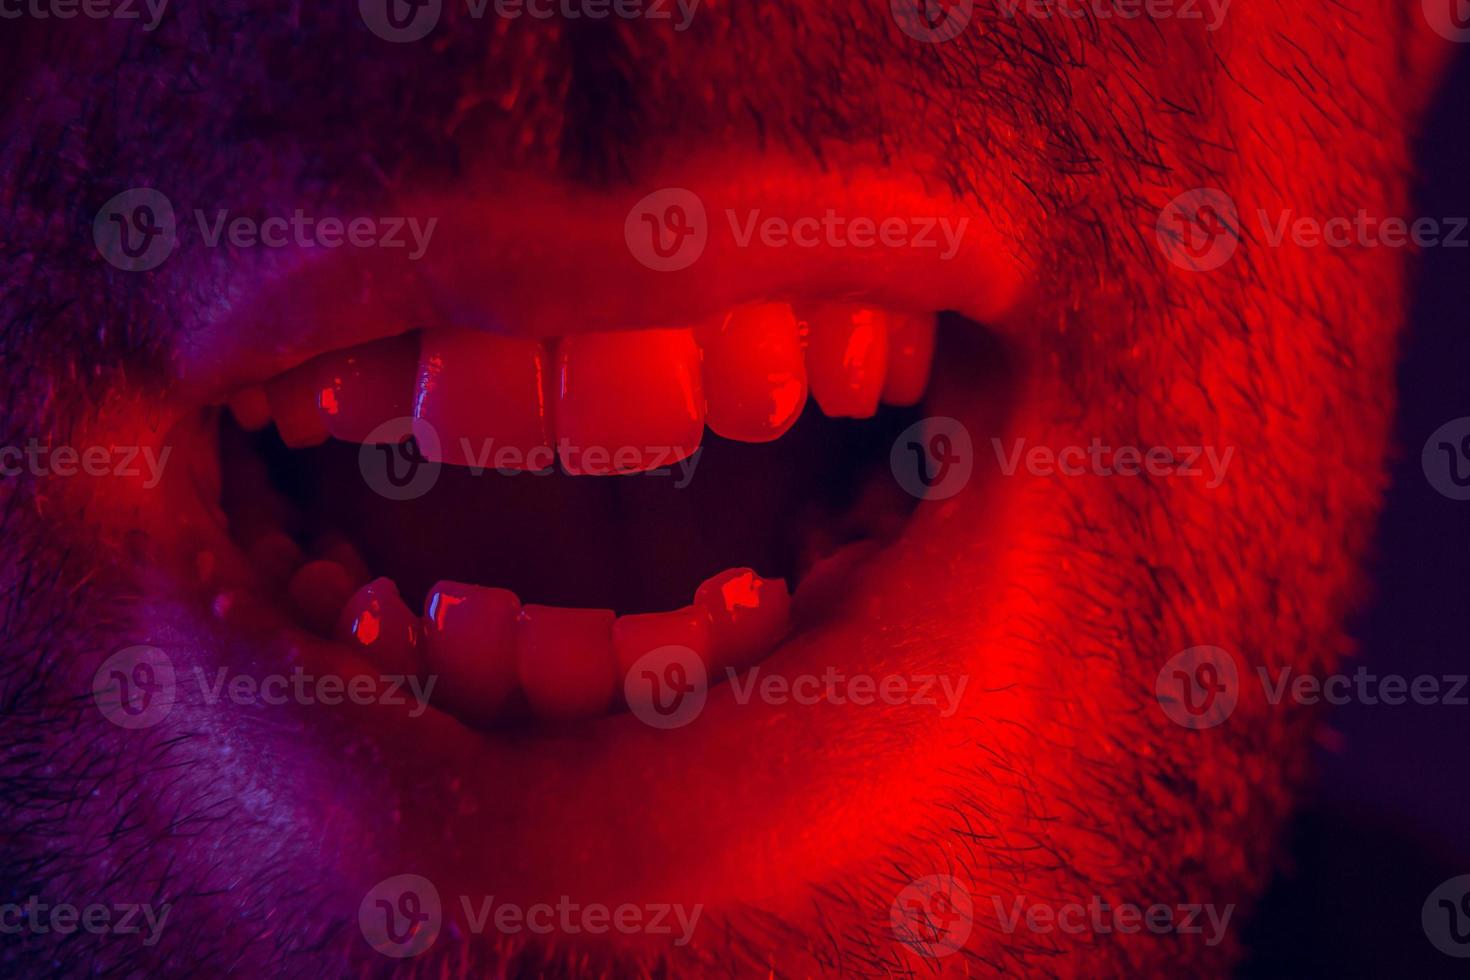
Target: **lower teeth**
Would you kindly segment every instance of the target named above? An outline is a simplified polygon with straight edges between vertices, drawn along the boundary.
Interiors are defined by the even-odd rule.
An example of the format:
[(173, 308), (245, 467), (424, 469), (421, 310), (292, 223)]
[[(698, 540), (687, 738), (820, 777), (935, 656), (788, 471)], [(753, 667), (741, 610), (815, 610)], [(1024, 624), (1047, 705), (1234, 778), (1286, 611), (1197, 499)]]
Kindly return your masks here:
[[(226, 419), (221, 426), (223, 504), (234, 536), (254, 557), (267, 589), (286, 596), (307, 628), (347, 639), (379, 667), (441, 675), (439, 701), (471, 725), (496, 724), (517, 716), (561, 720), (594, 716), (619, 706), (622, 678), (640, 643), (654, 643), (660, 636), (650, 610), (669, 610), (676, 640), (693, 628), (677, 619), (715, 612), (706, 650), (699, 651), (711, 680), (763, 657), (791, 627), (821, 618), (856, 564), (897, 533), (915, 502), (898, 488), (887, 471), (887, 450), (895, 435), (921, 416), (915, 409), (887, 409), (863, 421), (828, 420), (810, 410), (781, 441), (759, 445), (710, 438), (686, 475), (601, 477), (482, 473), (446, 466), (431, 491), (416, 499), (392, 502), (373, 492), (362, 479), (356, 445), (333, 442), (308, 450), (287, 450), (272, 433), (245, 434)], [(454, 588), (501, 594), (500, 603), (519, 602), (509, 639), (462, 642), (435, 628), (433, 586), (444, 579)], [(743, 612), (743, 633), (723, 623), (708, 587), (691, 607), (691, 588), (698, 583), (729, 576), (734, 596), (764, 582), (764, 599)], [(549, 675), (536, 665), (554, 664), (559, 656), (568, 662)], [(390, 576), (365, 586), (369, 569)], [(613, 612), (621, 613), (630, 626), (614, 629)], [(787, 599), (787, 583), (796, 584), (795, 610)], [(493, 632), (494, 617), (470, 628)]]

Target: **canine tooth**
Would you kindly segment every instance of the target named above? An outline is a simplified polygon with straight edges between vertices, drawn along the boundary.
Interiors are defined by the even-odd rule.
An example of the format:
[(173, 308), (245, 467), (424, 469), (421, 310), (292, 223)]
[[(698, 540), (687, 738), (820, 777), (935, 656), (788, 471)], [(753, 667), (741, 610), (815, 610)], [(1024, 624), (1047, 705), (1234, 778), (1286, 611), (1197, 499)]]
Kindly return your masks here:
[(517, 677), (534, 713), (542, 719), (571, 720), (592, 717), (605, 713), (613, 702), (618, 680), (612, 645), (612, 630), (615, 619), (612, 610), (552, 607), (529, 604), (523, 607), (517, 624), (516, 647)]
[(414, 334), (406, 334), (327, 354), (318, 359), (317, 405), (326, 428), (333, 438), (361, 443), (382, 423), (408, 415), (411, 409), (418, 357), (418, 337)]
[(318, 359), (313, 359), (266, 382), (265, 389), (269, 408), (281, 439), (289, 448), (304, 448), (322, 444), (330, 435), (317, 406), (317, 399), (320, 375)]
[(692, 605), (670, 612), (619, 616), (613, 627), (613, 646), (620, 678), (625, 679), (630, 669), (645, 655), (662, 647), (675, 645), (689, 648), (705, 662), (707, 675), (710, 661), (710, 618), (708, 610)]
[(718, 435), (738, 441), (760, 443), (777, 439), (793, 425), (805, 407), (808, 391), (807, 369), (797, 322), (788, 303), (772, 303), (737, 308), (718, 321), (699, 328), (696, 335), (704, 354), (703, 369), (704, 388), (708, 405), (706, 425)]
[(517, 681), (517, 621), (522, 607), (516, 595), (508, 590), (441, 581), (430, 590), (424, 609), (423, 625), (427, 674), (437, 677), (434, 701), (468, 724), (486, 724), (497, 717), (514, 691)]
[(542, 470), (553, 466), (548, 407), (549, 353), (541, 341), (498, 336), (482, 331), (447, 328), (426, 331), (421, 338), (413, 416), (435, 429), (441, 462), (510, 470)]
[(710, 631), (711, 661), (716, 668), (749, 666), (764, 657), (785, 634), (789, 626), (791, 602), (786, 583), (783, 579), (766, 579), (747, 568), (727, 570), (704, 581), (695, 592), (694, 604), (708, 612), (711, 624)]
[(302, 565), (292, 577), (287, 590), (289, 598), (308, 627), (319, 634), (329, 636), (345, 603), (353, 594), (355, 586), (346, 570), (336, 561), (317, 559)]
[(918, 404), (923, 398), (929, 380), (935, 347), (936, 317), (932, 314), (899, 314), (890, 316), (888, 323), (888, 346), (886, 374), (882, 391), (882, 401), (886, 404), (905, 407)]
[(798, 310), (798, 316), (808, 324), (806, 364), (812, 394), (827, 417), (867, 418), (875, 414), (884, 385), (887, 355), (887, 314), (871, 308), (847, 304), (825, 303)]
[(379, 578), (364, 586), (351, 596), (343, 608), (337, 623), (337, 636), (386, 673), (399, 674), (417, 674), (421, 670), (422, 632), (419, 617), (411, 612), (400, 596), (396, 586), (389, 578)]
[(706, 408), (699, 351), (690, 328), (592, 333), (566, 337), (558, 342), (556, 358), (557, 391), (554, 421), (563, 468), (570, 474), (601, 475), (638, 472), (669, 465), (694, 453), (702, 440)]
[(243, 430), (252, 432), (261, 430), (271, 422), (271, 412), (264, 388), (258, 384), (239, 389), (228, 398), (227, 405), (238, 426)]

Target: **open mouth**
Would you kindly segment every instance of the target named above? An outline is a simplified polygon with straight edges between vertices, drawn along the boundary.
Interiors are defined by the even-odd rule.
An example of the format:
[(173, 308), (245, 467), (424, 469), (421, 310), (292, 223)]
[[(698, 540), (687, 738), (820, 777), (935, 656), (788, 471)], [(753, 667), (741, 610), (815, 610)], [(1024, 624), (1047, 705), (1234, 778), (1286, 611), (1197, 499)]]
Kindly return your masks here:
[[(1040, 705), (1020, 697), (1033, 658), (1006, 655), (1002, 598), (1025, 610), (1044, 592), (1016, 539), (1055, 532), (1026, 516), (1034, 502), (983, 464), (980, 450), (1033, 409), (1030, 341), (1014, 319), (1021, 284), (987, 265), (1007, 253), (983, 235), (953, 260), (874, 252), (738, 249), (716, 239), (688, 274), (663, 278), (629, 258), (617, 199), (566, 235), (557, 221), (523, 222), (519, 251), (466, 254), (485, 222), (469, 219), (459, 239), (451, 222), (476, 207), (440, 205), (446, 248), (403, 277), (379, 255), (283, 257), (180, 351), (179, 386), (155, 438), (178, 449), (161, 492), (127, 498), (120, 518), (164, 561), (147, 563), (170, 610), (140, 627), (208, 697), (221, 681), (302, 672), (319, 680), (421, 678), (418, 687), (378, 684), (382, 699), (287, 701), (274, 717), (325, 766), (292, 793), (355, 799), (372, 867), (342, 855), (341, 880), (349, 891), (407, 868), (421, 869), (447, 891), (493, 888), (527, 903), (567, 894), (604, 902), (687, 896), (731, 914), (751, 903), (797, 919), (810, 913), (798, 883), (846, 875), (875, 838), (913, 833), (904, 800), (942, 792), (944, 764), (915, 768), (902, 751), (874, 753), (866, 739), (881, 719), (888, 737), (962, 760), (971, 749), (953, 734), (982, 684), (1021, 719)], [(941, 212), (953, 204), (905, 204), (878, 183), (855, 182), (839, 204), (871, 214)], [(674, 733), (645, 709), (661, 690), (707, 688)], [(756, 200), (812, 209), (812, 184), (760, 184)], [(887, 786), (853, 819), (850, 791), (877, 780)], [(188, 620), (194, 636), (179, 644), (158, 623)], [(772, 842), (769, 826), (807, 826), (806, 836)], [(593, 820), (567, 798), (610, 800)], [(386, 692), (414, 689), (413, 704), (388, 703)], [(871, 905), (885, 923), (891, 895)]]
[[(939, 317), (844, 303), (744, 305), (694, 328), (592, 333), (563, 338), (516, 338), (469, 330), (431, 327), (320, 355), (268, 380), (234, 390), (219, 418), (220, 506), (232, 540), (249, 558), (259, 590), (307, 631), (343, 644), (383, 672), (435, 678), (432, 704), (474, 728), (573, 722), (624, 709), (651, 657), (665, 667), (671, 658), (709, 685), (761, 661), (790, 634), (820, 624), (841, 602), (853, 579), (899, 537), (919, 497), (894, 478), (895, 460), (927, 469), (929, 462), (894, 442), (919, 422), (934, 363)], [(973, 344), (948, 344), (939, 369), (959, 377), (975, 373)], [(978, 332), (978, 326), (947, 316), (945, 334)]]

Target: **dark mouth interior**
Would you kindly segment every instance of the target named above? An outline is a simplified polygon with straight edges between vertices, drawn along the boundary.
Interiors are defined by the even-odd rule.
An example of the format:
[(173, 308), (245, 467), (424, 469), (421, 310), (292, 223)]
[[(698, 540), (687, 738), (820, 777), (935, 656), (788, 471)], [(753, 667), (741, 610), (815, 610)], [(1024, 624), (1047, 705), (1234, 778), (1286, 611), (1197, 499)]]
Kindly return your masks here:
[(707, 433), (692, 473), (674, 464), (669, 474), (596, 477), (485, 471), (478, 475), (463, 467), (444, 466), (431, 491), (406, 502), (385, 499), (368, 486), (359, 469), (359, 445), (332, 441), (308, 450), (288, 450), (272, 430), (247, 435), (224, 421), (224, 487), (242, 488), (244, 479), (233, 470), (245, 453), (263, 460), (272, 485), (293, 506), (283, 522), (302, 544), (329, 531), (340, 532), (356, 545), (375, 575), (390, 576), (413, 608), (437, 579), (447, 579), (511, 589), (526, 602), (611, 609), (621, 614), (672, 609), (688, 604), (701, 580), (731, 567), (747, 567), (792, 583), (818, 558), (849, 542), (892, 536), (915, 504), (887, 474), (889, 446), (900, 431), (920, 416), (912, 409), (886, 409), (870, 420), (832, 420), (810, 406), (793, 429), (774, 443), (756, 445), (733, 442)]
[[(811, 400), (797, 425), (773, 443), (747, 445), (706, 432), (697, 461), (673, 464), (667, 474), (594, 477), (443, 467), (432, 489), (419, 498), (394, 502), (373, 491), (361, 473), (358, 445), (331, 440), (314, 449), (288, 450), (271, 427), (259, 433), (244, 433), (227, 417), (220, 422), (223, 505), (237, 539), (246, 540), (263, 529), (281, 528), (307, 550), (325, 535), (342, 535), (356, 546), (373, 574), (392, 578), (411, 608), (418, 608), (429, 588), (440, 578), (511, 589), (525, 602), (612, 609), (620, 614), (660, 611), (687, 605), (700, 581), (731, 567), (749, 567), (796, 587), (815, 561), (854, 541), (883, 544), (897, 536), (918, 501), (904, 492), (889, 470), (889, 451), (900, 432), (926, 415), (923, 408), (881, 408), (872, 419), (828, 419)], [(948, 330), (942, 326), (935, 372), (965, 370), (965, 351), (946, 352)]]

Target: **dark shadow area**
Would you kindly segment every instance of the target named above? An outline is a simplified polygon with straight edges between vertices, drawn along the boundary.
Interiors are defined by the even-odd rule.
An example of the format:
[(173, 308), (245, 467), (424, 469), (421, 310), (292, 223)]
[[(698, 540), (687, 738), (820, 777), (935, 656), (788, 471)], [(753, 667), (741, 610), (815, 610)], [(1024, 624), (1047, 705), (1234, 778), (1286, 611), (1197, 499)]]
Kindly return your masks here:
[[(1287, 864), (1245, 936), (1254, 953), (1238, 974), (1242, 977), (1411, 977), (1470, 976), (1470, 959), (1449, 958), (1430, 945), (1420, 923), (1421, 907), (1435, 885), (1470, 870), (1470, 705), (1389, 706), (1354, 703), (1333, 710), (1330, 723), (1342, 736), (1340, 752), (1324, 753), (1313, 803), (1296, 823)], [(1450, 420), (1470, 415), (1470, 249), (1440, 247), (1423, 253), (1399, 370), (1400, 402), (1393, 476), (1371, 569), (1377, 593), (1356, 626), (1363, 666), (1377, 674), (1450, 676), (1470, 673), (1470, 504), (1442, 497), (1424, 477), (1420, 452), (1431, 433)], [(1470, 214), (1470, 54), (1461, 51), (1433, 108), (1420, 149), (1422, 183), (1416, 201), (1418, 214), (1438, 219)], [(1351, 439), (1350, 432), (1333, 432), (1322, 438)]]

